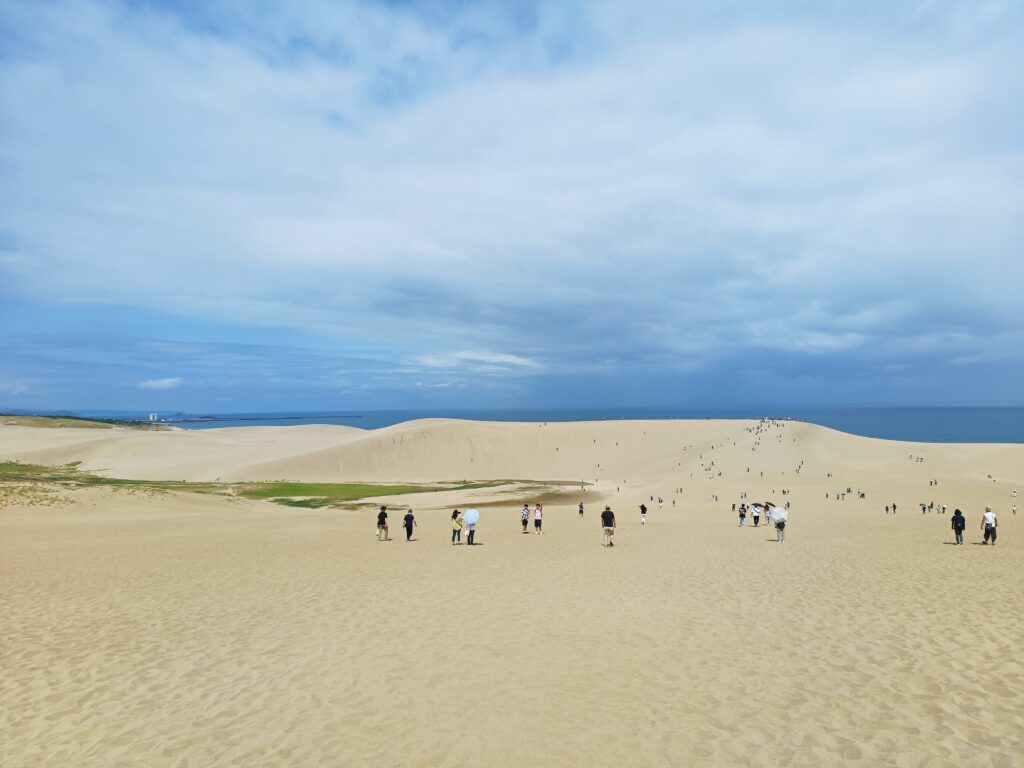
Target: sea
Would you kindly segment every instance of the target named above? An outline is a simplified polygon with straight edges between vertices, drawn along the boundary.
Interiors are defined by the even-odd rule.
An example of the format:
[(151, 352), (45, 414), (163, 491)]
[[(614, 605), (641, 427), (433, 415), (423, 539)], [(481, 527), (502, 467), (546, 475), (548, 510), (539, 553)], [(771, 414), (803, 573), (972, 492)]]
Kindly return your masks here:
[[(313, 424), (331, 424), (373, 429), (421, 418), (444, 418), (487, 421), (534, 422), (562, 422), (652, 419), (747, 419), (774, 418), (804, 421), (856, 435), (902, 441), (953, 443), (1024, 443), (1024, 406), (842, 406), (759, 406), (755, 407), (653, 407), (566, 409), (441, 409), (295, 412), (195, 413), (157, 413), (161, 422), (188, 429)], [(149, 414), (136, 411), (108, 411), (83, 410), (34, 412), (47, 415), (69, 415), (90, 418), (147, 420)]]

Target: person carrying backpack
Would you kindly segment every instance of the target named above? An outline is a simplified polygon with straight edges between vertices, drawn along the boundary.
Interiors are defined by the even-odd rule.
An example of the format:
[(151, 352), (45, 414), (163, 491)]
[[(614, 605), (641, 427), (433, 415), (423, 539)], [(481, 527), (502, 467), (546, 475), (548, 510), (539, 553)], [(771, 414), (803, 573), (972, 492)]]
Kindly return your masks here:
[(956, 509), (952, 518), (951, 519), (951, 527), (955, 536), (955, 544), (959, 545), (963, 545), (963, 532), (966, 526), (966, 520), (960, 509)]

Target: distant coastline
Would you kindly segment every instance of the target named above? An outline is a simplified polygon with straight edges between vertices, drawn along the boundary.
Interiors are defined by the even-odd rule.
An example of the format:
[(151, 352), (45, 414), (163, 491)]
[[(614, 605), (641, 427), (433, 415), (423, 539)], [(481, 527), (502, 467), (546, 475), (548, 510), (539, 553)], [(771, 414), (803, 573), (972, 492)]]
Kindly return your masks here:
[[(313, 424), (329, 424), (375, 429), (417, 419), (446, 418), (483, 421), (536, 422), (566, 422), (632, 419), (746, 419), (775, 418), (808, 422), (860, 436), (915, 442), (966, 443), (1024, 443), (1024, 406), (892, 406), (866, 407), (780, 406), (776, 407), (706, 408), (662, 408), (514, 409), (437, 409), (352, 411), (208, 413), (156, 412), (156, 424), (191, 429), (256, 426), (289, 426)], [(36, 411), (12, 410), (12, 414), (23, 416), (56, 416), (124, 425), (149, 424), (149, 413), (137, 411), (40, 410)]]

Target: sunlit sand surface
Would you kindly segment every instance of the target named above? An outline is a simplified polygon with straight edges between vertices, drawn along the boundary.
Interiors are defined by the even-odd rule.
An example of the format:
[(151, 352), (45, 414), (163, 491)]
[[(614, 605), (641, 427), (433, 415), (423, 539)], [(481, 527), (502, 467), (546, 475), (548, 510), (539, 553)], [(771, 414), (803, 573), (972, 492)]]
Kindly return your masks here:
[[(1022, 524), (1010, 514), (1013, 488), (1024, 490), (1024, 445), (926, 445), (869, 440), (792, 422), (755, 430), (755, 422), (624, 422), (534, 425), (428, 421), (369, 432), (336, 427), (270, 428), (151, 433), (0, 427), (0, 459), (53, 464), (72, 462), (116, 477), (400, 481), (483, 480), (586, 481), (587, 491), (545, 508), (544, 536), (520, 534), (519, 499), (502, 489), (434, 493), (387, 500), (395, 512), (411, 500), (419, 525), (409, 543), (393, 513), (390, 542), (376, 541), (374, 510), (294, 509), (263, 502), (179, 493), (152, 494), (97, 488), (58, 492), (42, 503), (9, 497), (0, 514), (1, 762), (2, 766), (696, 766), (1021, 766), (1024, 753), (1024, 604)], [(771, 527), (740, 527), (731, 506), (744, 490), (752, 501), (792, 502), (786, 544), (777, 544)], [(476, 547), (450, 545), (450, 509), (485, 503)], [(920, 501), (963, 508), (968, 518), (966, 545), (953, 546), (948, 515), (920, 514)], [(1000, 521), (998, 546), (982, 546), (979, 520), (985, 504), (995, 507)], [(607, 502), (617, 513), (616, 547), (602, 548), (598, 513)], [(639, 503), (650, 507), (647, 526), (640, 526)]]

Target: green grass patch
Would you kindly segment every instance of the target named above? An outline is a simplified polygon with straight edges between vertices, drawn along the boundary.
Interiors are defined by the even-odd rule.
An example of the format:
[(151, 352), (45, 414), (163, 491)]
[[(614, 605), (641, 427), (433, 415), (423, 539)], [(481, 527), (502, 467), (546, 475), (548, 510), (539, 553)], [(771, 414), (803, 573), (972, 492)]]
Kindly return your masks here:
[(451, 483), (435, 485), (344, 483), (265, 482), (255, 483), (198, 483), (181, 481), (138, 480), (109, 477), (78, 471), (81, 461), (58, 467), (0, 461), (0, 482), (22, 482), (58, 484), (69, 486), (130, 488), (162, 492), (172, 491), (224, 495), (236, 495), (255, 500), (267, 500), (288, 506), (315, 509), (371, 497), (392, 496), (450, 490), (472, 490), (502, 485), (502, 482)]
[(276, 503), (305, 508), (320, 508), (331, 505), (371, 497), (392, 496), (443, 491), (479, 489), (498, 486), (499, 482), (486, 482), (434, 485), (385, 485), (358, 483), (311, 483), (271, 482), (239, 485), (237, 493), (245, 498), (270, 500)]
[(0, 477), (12, 476), (31, 475), (33, 476), (42, 474), (53, 470), (53, 468), (39, 465), (25, 464), (17, 462), (0, 462)]
[(77, 469), (81, 462), (76, 462), (63, 466), (50, 466), (27, 464), (16, 462), (0, 462), (0, 482), (28, 482), (62, 484), (85, 486), (135, 487), (154, 490), (179, 490), (201, 493), (225, 493), (230, 490), (230, 486), (208, 483), (191, 483), (183, 481), (160, 481), (113, 478), (82, 472)]
[(0, 425), (9, 425), (48, 428), (75, 428), (98, 429), (111, 429), (115, 427), (124, 427), (145, 430), (166, 430), (170, 428), (165, 425), (138, 421), (111, 419), (89, 419), (72, 416), (47, 416), (0, 414)]
[(312, 509), (318, 509), (334, 505), (335, 500), (327, 498), (308, 498), (304, 499), (288, 498), (271, 499), (272, 502), (290, 507)]
[(378, 495), (399, 495), (443, 489), (439, 488), (410, 485), (383, 485), (348, 483), (337, 484), (285, 482), (243, 484), (239, 490), (239, 495), (252, 499), (270, 499), (284, 497), (319, 497), (339, 501), (346, 501)]

